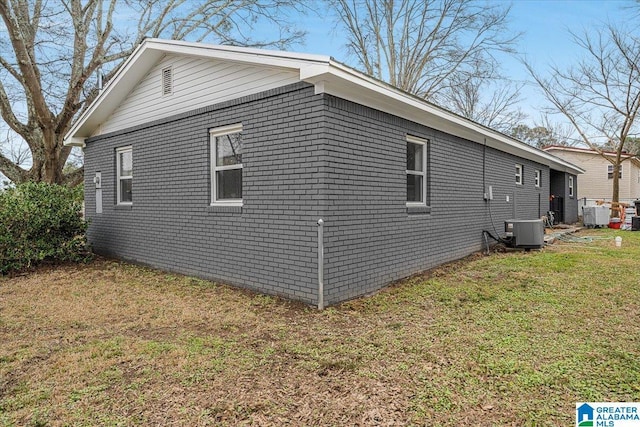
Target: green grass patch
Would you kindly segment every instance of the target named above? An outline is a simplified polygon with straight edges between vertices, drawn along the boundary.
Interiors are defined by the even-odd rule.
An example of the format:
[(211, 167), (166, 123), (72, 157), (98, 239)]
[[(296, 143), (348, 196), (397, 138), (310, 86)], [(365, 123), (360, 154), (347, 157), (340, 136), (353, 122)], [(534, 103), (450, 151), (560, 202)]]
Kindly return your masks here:
[[(576, 401), (640, 401), (640, 233), (588, 229), (577, 237), (592, 237), (552, 246), (540, 251), (514, 252), (472, 257), (408, 279), (369, 298), (355, 300), (320, 312), (271, 297), (258, 295), (195, 279), (100, 259), (88, 265), (38, 271), (24, 277), (0, 278), (0, 421), (0, 426), (37, 425), (396, 425), (460, 426), (474, 422), (484, 425), (573, 425)], [(623, 247), (614, 247), (613, 236), (623, 235)]]

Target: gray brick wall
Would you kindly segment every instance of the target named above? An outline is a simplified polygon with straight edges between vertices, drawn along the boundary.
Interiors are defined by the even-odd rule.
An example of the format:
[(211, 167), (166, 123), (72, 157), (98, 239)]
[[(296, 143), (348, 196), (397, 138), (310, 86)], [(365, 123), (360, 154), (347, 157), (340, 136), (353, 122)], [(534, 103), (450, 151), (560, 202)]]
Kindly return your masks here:
[[(328, 196), (331, 207), (325, 219), (327, 301), (331, 303), (375, 291), (389, 282), (452, 260), (458, 259), (482, 248), (482, 229), (493, 231), (491, 216), (498, 232), (503, 233), (505, 219), (534, 219), (548, 209), (549, 169), (545, 166), (489, 148), (476, 143), (457, 138), (399, 118), (333, 97), (327, 97)], [(430, 169), (431, 213), (411, 214), (406, 209), (406, 134), (428, 139), (430, 143), (428, 164)], [(489, 214), (489, 204), (483, 200), (483, 157), (486, 157), (486, 185), (492, 185), (494, 197)], [(515, 185), (515, 163), (524, 165), (524, 185)], [(534, 169), (542, 170), (542, 188), (534, 188)]]
[[(312, 303), (316, 301), (317, 274), (316, 223), (323, 200), (320, 192), (324, 161), (320, 142), (323, 132), (323, 97), (313, 95), (313, 87), (294, 85), (200, 110), (118, 133), (97, 137), (88, 141), (85, 151), (86, 210), (90, 221), (88, 237), (96, 251), (164, 269), (203, 277)], [(243, 192), (244, 206), (240, 208), (210, 208), (210, 156), (209, 129), (239, 122), (243, 124)], [(115, 148), (128, 145), (133, 147), (133, 205), (130, 209), (115, 207)], [(92, 179), (97, 170), (103, 173), (103, 214), (95, 214), (95, 193)]]
[[(557, 171), (554, 171), (552, 175), (552, 180), (550, 188), (552, 194), (563, 197), (564, 219), (564, 223), (571, 224), (578, 222), (578, 200), (577, 196), (578, 186), (578, 176)], [(572, 176), (574, 183), (574, 189), (573, 196), (569, 196), (569, 177)]]
[[(167, 270), (190, 274), (315, 304), (317, 300), (317, 218), (325, 219), (325, 302), (332, 303), (375, 291), (392, 281), (466, 255), (482, 248), (482, 229), (493, 230), (488, 203), (483, 200), (483, 162), (487, 185), (493, 185), (494, 199), (491, 204), (493, 223), (500, 233), (507, 218), (535, 218), (548, 207), (549, 170), (544, 166), (328, 95), (314, 95), (313, 87), (298, 84), (216, 105), (123, 131), (90, 139), (85, 150), (86, 211), (90, 220), (89, 239), (96, 251)], [(210, 208), (209, 128), (242, 122), (243, 128), (243, 208)], [(431, 212), (409, 213), (406, 207), (406, 134), (430, 139), (429, 156)], [(129, 145), (134, 148), (133, 206), (129, 209), (115, 206), (115, 148)], [(96, 214), (92, 178), (97, 171), (102, 172), (104, 213)], [(515, 163), (524, 164), (524, 186), (515, 185)], [(542, 169), (542, 189), (533, 188), (534, 169)]]

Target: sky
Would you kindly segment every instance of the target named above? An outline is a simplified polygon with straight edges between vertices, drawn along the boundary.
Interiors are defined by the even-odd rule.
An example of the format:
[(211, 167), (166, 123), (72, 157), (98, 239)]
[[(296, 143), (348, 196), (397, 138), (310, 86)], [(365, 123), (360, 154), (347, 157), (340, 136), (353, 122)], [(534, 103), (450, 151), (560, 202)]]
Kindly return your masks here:
[[(577, 58), (579, 53), (572, 40), (569, 30), (580, 33), (608, 22), (628, 21), (634, 13), (627, 8), (634, 4), (635, 0), (523, 0), (505, 1), (492, 0), (488, 2), (512, 6), (510, 22), (513, 32), (523, 32), (517, 47), (521, 55), (534, 65), (537, 70), (546, 71), (549, 64), (567, 65)], [(308, 23), (301, 26), (308, 31), (305, 46), (296, 46), (293, 50), (301, 52), (328, 55), (343, 63), (351, 64), (345, 48), (343, 39), (333, 31), (333, 25), (324, 17), (308, 16)], [(529, 84), (522, 89), (522, 100), (518, 106), (529, 116), (527, 121), (531, 124), (540, 121), (540, 107), (545, 104), (544, 99), (533, 84)], [(505, 56), (502, 60), (503, 72), (513, 80), (525, 82), (531, 79), (519, 59)]]
[[(576, 59), (579, 52), (573, 43), (569, 31), (580, 32), (600, 26), (607, 22), (630, 22), (632, 18), (638, 19), (639, 12), (630, 11), (628, 7), (639, 4), (634, 0), (486, 0), (490, 3), (512, 5), (510, 19), (512, 32), (521, 32), (522, 35), (517, 46), (520, 53), (539, 71), (547, 70), (549, 64), (553, 63), (562, 67), (569, 64)], [(296, 22), (298, 27), (307, 31), (306, 42), (302, 45), (296, 45), (290, 50), (299, 52), (328, 55), (345, 64), (353, 64), (346, 51), (344, 38), (335, 31), (333, 20), (321, 13), (309, 13)], [(532, 83), (522, 89), (519, 108), (529, 116), (526, 121), (530, 126), (539, 123), (541, 118), (540, 108), (545, 105), (545, 100)], [(530, 79), (524, 67), (518, 59), (511, 57), (502, 57), (503, 73), (516, 81), (524, 82)], [(3, 178), (0, 173), (0, 185)], [(640, 11), (640, 4), (636, 10)]]

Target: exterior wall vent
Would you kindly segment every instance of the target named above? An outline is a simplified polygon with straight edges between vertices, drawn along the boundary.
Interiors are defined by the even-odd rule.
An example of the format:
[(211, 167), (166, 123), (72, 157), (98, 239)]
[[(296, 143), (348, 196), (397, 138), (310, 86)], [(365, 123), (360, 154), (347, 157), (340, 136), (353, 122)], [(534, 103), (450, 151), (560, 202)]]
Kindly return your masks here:
[(168, 95), (172, 94), (173, 90), (172, 72), (172, 68), (171, 67), (167, 67), (162, 70), (162, 94), (164, 95)]

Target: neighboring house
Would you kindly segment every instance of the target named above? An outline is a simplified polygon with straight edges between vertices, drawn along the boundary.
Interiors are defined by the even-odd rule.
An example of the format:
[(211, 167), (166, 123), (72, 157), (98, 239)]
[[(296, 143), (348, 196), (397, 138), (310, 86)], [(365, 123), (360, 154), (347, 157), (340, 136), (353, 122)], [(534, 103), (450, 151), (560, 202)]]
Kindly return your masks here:
[[(586, 172), (580, 177), (580, 186), (577, 193), (579, 199), (611, 201), (613, 190), (613, 164), (592, 149), (560, 146), (549, 146), (543, 150), (578, 166)], [(623, 160), (619, 174), (619, 201), (629, 203), (640, 198), (640, 158), (630, 154), (623, 154)], [(615, 158), (615, 152), (605, 151), (605, 155)]]
[[(482, 230), (504, 230), (504, 219), (535, 219), (546, 213), (551, 186), (568, 186), (582, 170), (563, 160), (446, 111), (323, 56), (147, 39), (131, 56), (66, 136), (66, 144), (85, 147), (85, 192), (87, 216), (90, 221), (88, 237), (95, 251), (168, 270), (194, 275), (314, 304), (320, 302), (320, 272), (323, 276), (323, 300), (327, 305), (375, 291), (393, 281), (482, 249)], [(324, 220), (324, 263), (319, 258), (318, 219)], [(484, 200), (492, 192), (493, 201)]]

